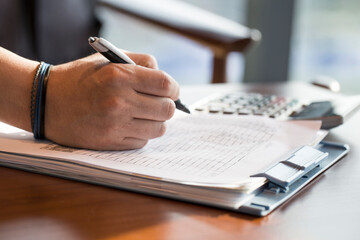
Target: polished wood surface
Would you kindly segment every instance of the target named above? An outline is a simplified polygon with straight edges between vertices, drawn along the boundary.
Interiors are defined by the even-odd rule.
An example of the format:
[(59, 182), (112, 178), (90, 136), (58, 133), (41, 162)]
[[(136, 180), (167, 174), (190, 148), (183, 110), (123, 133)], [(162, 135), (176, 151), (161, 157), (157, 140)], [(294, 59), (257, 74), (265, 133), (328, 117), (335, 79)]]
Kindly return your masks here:
[[(266, 217), (258, 218), (246, 215), (193, 204), (78, 182), (7, 168), (0, 166), (0, 239), (287, 239), (315, 240), (322, 239), (359, 239), (360, 232), (360, 111), (344, 125), (332, 130), (326, 140), (350, 144), (351, 149), (350, 153), (297, 195)], [(329, 94), (320, 88), (298, 85), (284, 87), (277, 85), (265, 86), (249, 85), (241, 88), (250, 91), (275, 92), (283, 95), (304, 93), (311, 97), (323, 98)], [(194, 87), (183, 87), (182, 102), (188, 103), (210, 93), (235, 88), (234, 86), (209, 85)]]
[(168, 31), (173, 32), (192, 40), (210, 49), (213, 53), (213, 66), (212, 83), (222, 83), (226, 82), (226, 60), (229, 52), (242, 52), (249, 47), (250, 43), (260, 41), (261, 35), (258, 30), (248, 28), (238, 23), (206, 11), (181, 1), (163, 0), (152, 1), (144, 0), (100, 0), (99, 5), (110, 9), (119, 13), (127, 15), (162, 28)]

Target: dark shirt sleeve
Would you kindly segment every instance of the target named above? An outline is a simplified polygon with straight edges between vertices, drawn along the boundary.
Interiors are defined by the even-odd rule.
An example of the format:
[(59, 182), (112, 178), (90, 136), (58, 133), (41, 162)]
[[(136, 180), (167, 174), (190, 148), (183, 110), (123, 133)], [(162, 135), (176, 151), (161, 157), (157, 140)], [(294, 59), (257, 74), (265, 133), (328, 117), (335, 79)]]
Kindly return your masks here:
[[(20, 55), (28, 58), (55, 64), (67, 62), (93, 53), (87, 42), (87, 38), (92, 35), (97, 35), (100, 27), (100, 24), (96, 17), (94, 12), (95, 0), (63, 0), (59, 1), (37, 0), (0, 0), (0, 46), (8, 49)], [(33, 11), (28, 7), (29, 1), (33, 1), (35, 14), (29, 14), (25, 11)], [(35, 18), (29, 21), (29, 15)]]

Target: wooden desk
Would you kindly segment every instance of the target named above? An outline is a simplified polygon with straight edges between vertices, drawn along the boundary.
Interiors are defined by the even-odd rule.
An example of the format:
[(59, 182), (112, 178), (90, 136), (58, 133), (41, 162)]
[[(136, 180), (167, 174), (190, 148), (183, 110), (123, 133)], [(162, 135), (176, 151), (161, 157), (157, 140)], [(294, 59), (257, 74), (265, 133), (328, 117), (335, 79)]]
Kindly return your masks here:
[[(263, 218), (257, 218), (245, 215), (197, 205), (170, 200), (78, 182), (11, 169), (0, 167), (0, 239), (193, 239), (300, 239), (304, 240), (323, 239), (359, 239), (360, 232), (360, 111), (344, 125), (334, 129), (326, 139), (349, 144), (351, 148), (349, 155), (339, 162), (297, 195), (268, 216)], [(248, 86), (243, 89), (255, 91), (268, 91), (286, 95), (290, 94), (297, 95), (301, 92), (313, 97), (320, 97), (327, 95), (326, 91), (301, 85), (282, 87), (273, 85), (268, 87), (258, 86)], [(234, 87), (218, 85), (217, 86), (183, 87), (183, 101), (187, 103), (211, 92)]]

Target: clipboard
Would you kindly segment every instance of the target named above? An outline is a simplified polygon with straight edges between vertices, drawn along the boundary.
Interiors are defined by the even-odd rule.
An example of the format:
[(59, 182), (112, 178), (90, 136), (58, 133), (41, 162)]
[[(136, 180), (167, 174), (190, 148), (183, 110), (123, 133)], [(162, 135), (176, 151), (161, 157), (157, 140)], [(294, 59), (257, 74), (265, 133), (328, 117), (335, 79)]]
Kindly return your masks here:
[[(49, 161), (57, 166), (58, 159), (47, 158), (22, 154), (5, 152), (2, 156), (7, 158), (7, 162), (0, 162), (0, 165), (63, 178), (116, 188), (141, 193), (163, 197), (171, 199), (215, 207), (221, 209), (257, 216), (266, 216), (282, 204), (295, 195), (315, 178), (324, 172), (347, 154), (350, 149), (348, 145), (328, 142), (323, 141), (315, 147), (304, 146), (291, 151), (278, 160), (275, 164), (252, 176), (255, 177), (264, 177), (268, 180), (265, 184), (249, 193), (241, 194), (235, 189), (229, 192), (218, 188), (210, 189), (199, 186), (194, 186), (182, 183), (166, 182), (160, 179), (156, 179), (146, 178), (146, 182), (141, 176), (114, 173), (108, 170), (106, 176), (100, 177), (94, 172), (81, 175), (67, 171), (68, 169), (79, 165), (71, 161), (65, 161), (67, 170), (55, 170), (47, 165), (39, 165), (39, 163)], [(117, 176), (115, 183), (112, 177), (114, 174)], [(209, 199), (208, 197), (211, 192), (213, 198)], [(31, 161), (38, 158), (38, 162)]]
[[(314, 179), (340, 160), (349, 152), (350, 148), (347, 144), (342, 144), (324, 141), (322, 141), (315, 147), (302, 147), (294, 151), (290, 152), (288, 156), (283, 160), (279, 159), (277, 163), (261, 173), (253, 175), (254, 177), (259, 176), (268, 178), (268, 183), (255, 191), (251, 198), (244, 203), (239, 208), (234, 208), (216, 203), (212, 203), (189, 197), (181, 196), (173, 192), (167, 191), (160, 191), (157, 189), (132, 188), (124, 189), (141, 193), (177, 200), (218, 208), (260, 217), (266, 216), (294, 196)], [(270, 178), (269, 171), (277, 165), (288, 161), (297, 170), (303, 170), (302, 174), (297, 174), (291, 176), (287, 179), (280, 177), (285, 172), (280, 172), (279, 176), (273, 175)], [(296, 164), (292, 156), (296, 156), (299, 150), (304, 151), (300, 155), (305, 152), (307, 153), (311, 149), (315, 150), (318, 155), (314, 153), (313, 158), (307, 159), (303, 158), (302, 166)], [(171, 184), (175, 186), (179, 184)], [(299, 171), (292, 171), (296, 173)]]
[(284, 160), (280, 161), (265, 171), (253, 176), (259, 176), (266, 177), (269, 182), (255, 195), (238, 209), (237, 212), (243, 213), (256, 216), (265, 216), (274, 210), (295, 195), (315, 178), (321, 174), (341, 159), (351, 150), (347, 144), (341, 144), (323, 141), (314, 148), (313, 149), (318, 151), (313, 154), (313, 158), (306, 161), (304, 158), (295, 156), (298, 151), (303, 151), (307, 152), (309, 149), (305, 148), (299, 149), (291, 154)]

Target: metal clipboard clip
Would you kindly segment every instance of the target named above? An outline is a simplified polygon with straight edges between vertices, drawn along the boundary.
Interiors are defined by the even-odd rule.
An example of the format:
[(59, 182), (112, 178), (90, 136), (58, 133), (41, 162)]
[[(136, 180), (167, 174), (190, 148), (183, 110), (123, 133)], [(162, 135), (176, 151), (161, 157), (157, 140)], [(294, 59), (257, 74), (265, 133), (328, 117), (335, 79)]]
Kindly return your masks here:
[(272, 166), (262, 173), (260, 173), (250, 176), (253, 177), (263, 177), (267, 178), (269, 182), (276, 185), (282, 187), (283, 191), (287, 191), (288, 187), (291, 185), (310, 171), (321, 164), (321, 162), (327, 158), (328, 154), (316, 149), (309, 146), (303, 146), (291, 152), (285, 156), (279, 162)]
[(244, 213), (257, 216), (265, 216), (285, 202), (296, 194), (318, 176), (320, 175), (345, 156), (349, 152), (350, 148), (347, 144), (342, 144), (323, 141), (313, 148), (306, 146), (293, 150), (284, 156), (280, 158), (278, 162), (261, 173), (252, 176), (257, 176), (266, 177), (269, 181), (255, 196), (250, 199), (239, 208), (238, 212)]

